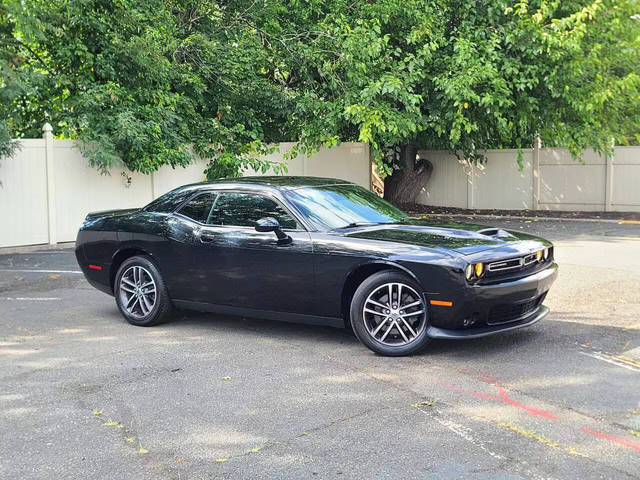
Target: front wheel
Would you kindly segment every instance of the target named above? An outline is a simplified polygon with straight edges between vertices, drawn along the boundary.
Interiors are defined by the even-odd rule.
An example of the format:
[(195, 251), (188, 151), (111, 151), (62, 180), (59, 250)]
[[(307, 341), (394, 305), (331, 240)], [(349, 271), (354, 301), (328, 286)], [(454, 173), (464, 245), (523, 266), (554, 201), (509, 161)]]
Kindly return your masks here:
[(128, 322), (137, 326), (153, 326), (167, 319), (171, 312), (172, 305), (162, 278), (154, 263), (144, 256), (134, 256), (124, 261), (116, 274), (114, 286), (114, 292), (118, 308)]
[(351, 302), (350, 315), (352, 327), (359, 340), (366, 346), (375, 352), (387, 356), (401, 356), (413, 354), (424, 349), (430, 340), (427, 334), (427, 310), (424, 297), (420, 292), (420, 287), (409, 277), (401, 273), (393, 271), (381, 271), (364, 280), (356, 291)]

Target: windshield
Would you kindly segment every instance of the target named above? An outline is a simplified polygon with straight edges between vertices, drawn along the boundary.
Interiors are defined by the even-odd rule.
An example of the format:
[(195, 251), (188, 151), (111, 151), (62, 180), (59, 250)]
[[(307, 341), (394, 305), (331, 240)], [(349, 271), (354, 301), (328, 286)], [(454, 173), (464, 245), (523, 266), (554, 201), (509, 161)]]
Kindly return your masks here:
[(329, 230), (351, 226), (386, 223), (396, 223), (407, 218), (406, 214), (381, 198), (362, 187), (355, 185), (329, 185), (320, 187), (308, 187), (287, 191), (285, 195), (310, 222), (320, 230)]

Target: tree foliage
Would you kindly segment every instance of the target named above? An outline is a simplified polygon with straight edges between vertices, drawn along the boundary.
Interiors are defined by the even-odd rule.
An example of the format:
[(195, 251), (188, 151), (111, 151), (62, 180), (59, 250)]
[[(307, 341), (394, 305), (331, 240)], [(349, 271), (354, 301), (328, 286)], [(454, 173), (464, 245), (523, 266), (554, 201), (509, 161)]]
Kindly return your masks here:
[(546, 145), (569, 146), (575, 154), (587, 147), (606, 148), (613, 137), (618, 144), (625, 144), (640, 134), (640, 22), (631, 18), (640, 11), (637, 0), (553, 1), (523, 2), (459, 0), (455, 1), (383, 0), (374, 2), (315, 2), (312, 16), (292, 22), (280, 19), (285, 32), (273, 32), (281, 38), (295, 38), (305, 31), (304, 40), (279, 46), (276, 56), (289, 59), (287, 68), (298, 81), (297, 115), (305, 119), (302, 137), (319, 140), (354, 139), (370, 142), (376, 152), (392, 154), (385, 159), (387, 167), (398, 157), (399, 145), (412, 141), (425, 148), (450, 149), (472, 158), (483, 148), (529, 147), (538, 134)]
[(640, 129), (640, 21), (633, 19), (640, 14), (638, 0), (493, 1), (461, 0), (342, 0), (238, 1), (186, 0), (3, 0), (0, 21), (0, 149), (7, 132), (15, 138), (38, 135), (46, 113), (58, 135), (84, 140), (92, 162), (102, 169), (121, 162), (131, 170), (149, 172), (164, 164), (183, 165), (191, 160), (191, 147), (200, 155), (210, 159), (209, 176), (233, 175), (250, 162), (258, 168), (257, 154), (265, 152), (272, 141), (299, 140), (302, 151), (353, 139), (370, 143), (382, 167), (392, 175), (402, 144), (456, 151), (469, 158), (479, 158), (482, 148), (527, 147), (538, 134), (546, 145), (569, 146), (575, 154), (587, 147), (605, 150), (613, 137), (618, 145), (638, 140)]
[(40, 136), (42, 123), (49, 116), (56, 135), (83, 140), (86, 152), (93, 163), (102, 169), (121, 164), (133, 171), (148, 173), (163, 165), (184, 165), (191, 161), (193, 148), (201, 156), (217, 159), (210, 172), (215, 176), (234, 174), (240, 166), (248, 163), (270, 143), (285, 139), (290, 128), (287, 112), (292, 102), (285, 92), (265, 74), (271, 67), (271, 60), (254, 32), (235, 20), (236, 10), (218, 2), (170, 0), (29, 0), (5, 0), (1, 25), (2, 76), (0, 118), (14, 137)]

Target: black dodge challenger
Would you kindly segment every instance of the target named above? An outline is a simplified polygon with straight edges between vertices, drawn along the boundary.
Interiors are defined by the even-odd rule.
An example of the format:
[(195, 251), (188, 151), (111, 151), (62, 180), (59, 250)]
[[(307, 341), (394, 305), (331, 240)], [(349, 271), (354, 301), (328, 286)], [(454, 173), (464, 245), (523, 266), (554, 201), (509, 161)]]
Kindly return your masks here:
[(533, 325), (549, 312), (542, 303), (557, 274), (552, 245), (546, 240), (521, 233), (475, 225), (413, 219), (366, 189), (341, 180), (306, 177), (249, 177), (183, 186), (172, 191), (140, 209), (110, 211), (88, 214), (77, 236), (76, 258), (89, 283), (114, 297), (123, 316), (133, 325), (152, 326), (170, 317), (173, 307), (253, 317), (351, 327), (362, 343), (375, 352), (392, 356), (407, 355), (422, 350), (432, 338), (462, 339), (477, 337)]

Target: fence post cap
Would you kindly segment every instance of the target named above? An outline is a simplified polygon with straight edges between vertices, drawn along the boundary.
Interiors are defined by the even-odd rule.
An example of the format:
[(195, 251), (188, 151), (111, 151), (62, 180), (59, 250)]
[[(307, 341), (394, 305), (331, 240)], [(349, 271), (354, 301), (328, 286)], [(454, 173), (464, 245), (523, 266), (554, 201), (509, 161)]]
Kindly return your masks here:
[(49, 125), (51, 124), (47, 122), (43, 125), (42, 130), (45, 133), (52, 132), (53, 130), (51, 125)]
[(536, 136), (534, 139), (534, 147), (535, 149), (539, 149), (542, 148), (542, 141), (540, 136)]

